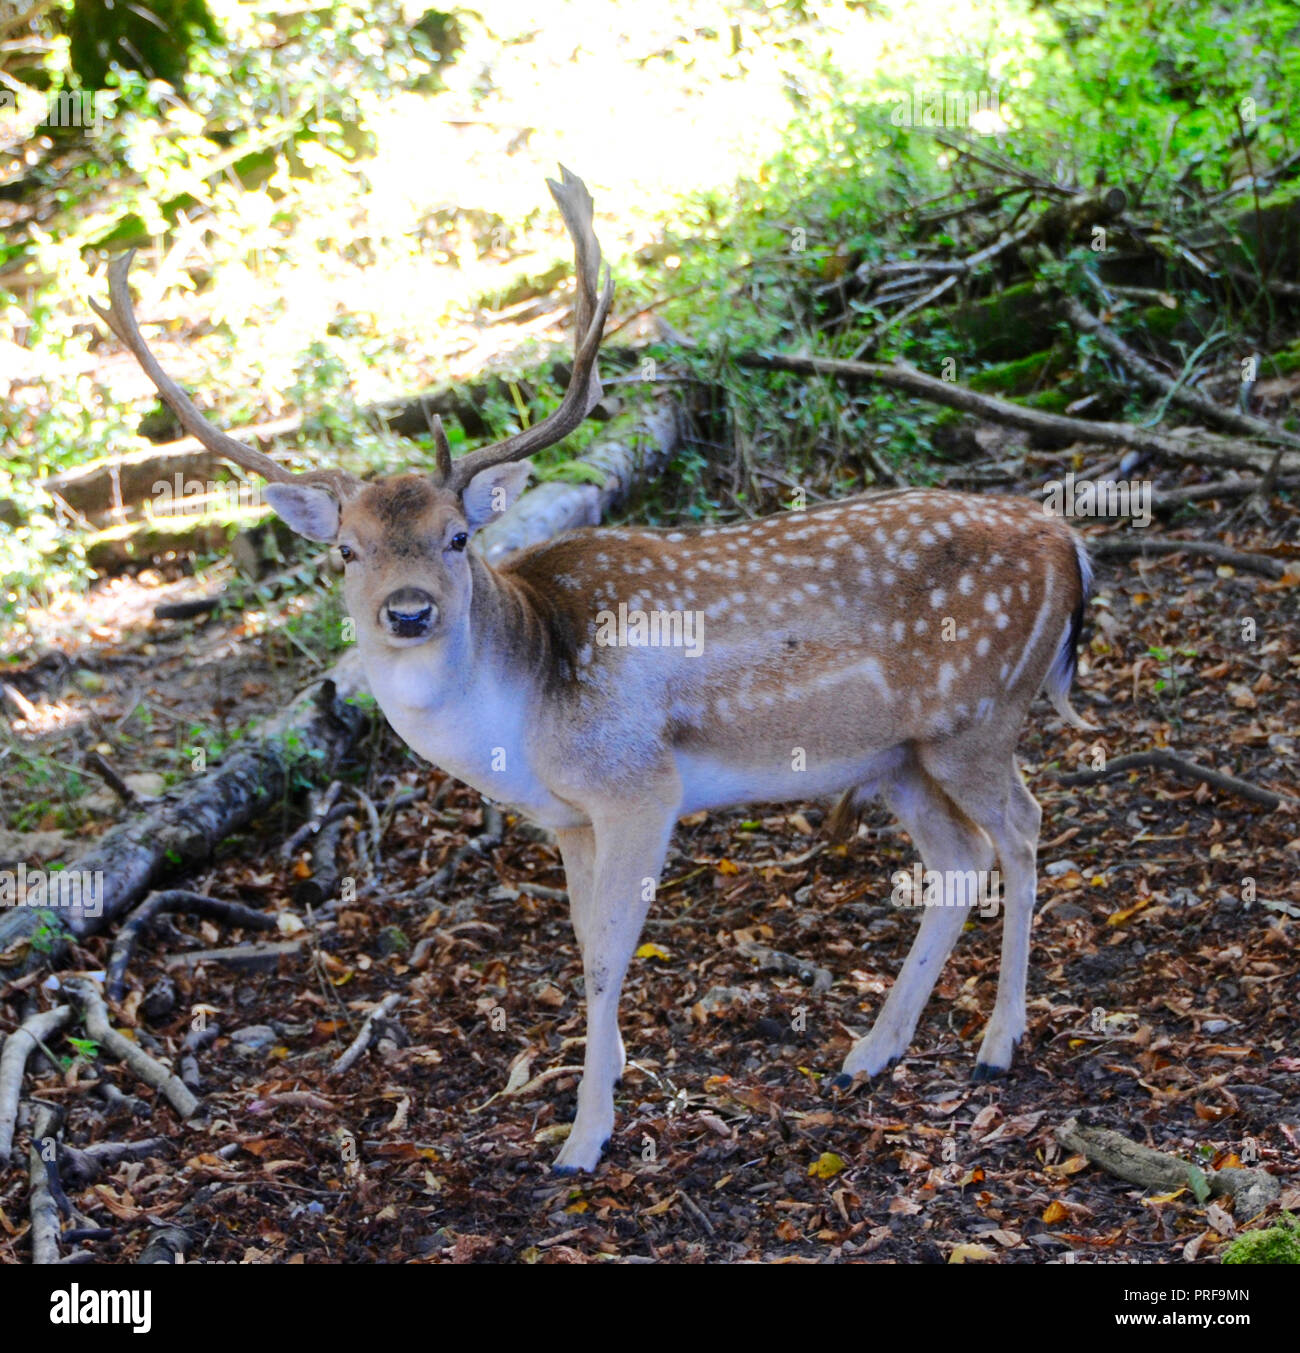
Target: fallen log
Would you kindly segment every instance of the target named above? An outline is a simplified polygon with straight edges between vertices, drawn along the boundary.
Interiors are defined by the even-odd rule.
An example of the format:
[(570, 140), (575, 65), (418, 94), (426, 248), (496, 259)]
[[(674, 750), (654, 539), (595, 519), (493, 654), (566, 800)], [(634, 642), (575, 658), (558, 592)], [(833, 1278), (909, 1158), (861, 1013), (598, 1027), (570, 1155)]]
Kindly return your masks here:
[(623, 506), (635, 488), (664, 470), (679, 448), (683, 433), (683, 417), (671, 396), (664, 396), (647, 411), (638, 411), (629, 421), (617, 423), (577, 461), (599, 480), (594, 483), (543, 482), (521, 497), (511, 510), (481, 531), (476, 540), (485, 557), (492, 561), (576, 527), (598, 524), (606, 514)]
[[(228, 464), (189, 436), (178, 440), (145, 447), (63, 470), (41, 482), (45, 492), (62, 500), (74, 510), (90, 518), (101, 517), (129, 504), (137, 504), (152, 497), (161, 483), (174, 496), (177, 475), (183, 484), (231, 478)], [(240, 436), (252, 442), (268, 441), (297, 432), (302, 423), (301, 414), (242, 428)]]
[[(184, 501), (175, 489), (178, 475), (182, 484), (232, 480), (229, 464), (203, 447), (197, 439), (188, 436), (154, 444), (64, 470), (43, 481), (43, 490), (97, 523), (154, 496), (158, 484), (166, 485), (173, 500)], [(512, 385), (526, 400), (533, 397), (538, 382), (548, 380), (562, 387), (567, 380), (570, 365), (559, 358), (539, 368), (528, 377), (512, 381), (500, 375), (441, 385), (399, 402), (390, 401), (361, 409), (360, 416), (404, 438), (428, 434), (434, 416), (455, 418), (468, 438), (484, 438), (492, 432), (485, 410), (492, 402), (513, 399)], [(255, 444), (296, 436), (302, 429), (306, 416), (301, 412), (240, 429), (240, 437)], [(640, 357), (638, 350), (625, 346), (602, 350), (602, 364), (626, 368)]]
[[(247, 745), (231, 752), (219, 766), (159, 800), (145, 812), (111, 829), (80, 857), (70, 863), (67, 872), (88, 880), (99, 878), (98, 905), (88, 908), (85, 898), (94, 891), (83, 887), (81, 905), (62, 908), (13, 907), (0, 912), (0, 955), (26, 944), (23, 971), (42, 965), (62, 947), (60, 942), (96, 933), (122, 914), (164, 875), (208, 859), (221, 841), (286, 796), (298, 775), (321, 776), (353, 745), (368, 719), (352, 697), (365, 689), (358, 662), (351, 655), (247, 740)], [(39, 929), (46, 940), (35, 953), (30, 942)]]

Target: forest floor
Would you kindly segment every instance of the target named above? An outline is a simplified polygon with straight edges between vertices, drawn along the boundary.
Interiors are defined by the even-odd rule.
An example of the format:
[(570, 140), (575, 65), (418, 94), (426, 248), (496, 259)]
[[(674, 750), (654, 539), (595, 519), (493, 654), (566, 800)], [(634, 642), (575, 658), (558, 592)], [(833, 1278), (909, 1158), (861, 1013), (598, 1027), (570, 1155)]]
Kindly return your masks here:
[[(1099, 732), (1077, 734), (1038, 705), (1021, 745), (1023, 768), (1044, 809), (1027, 1037), (1007, 1078), (978, 1086), (969, 1076), (998, 975), (999, 918), (974, 918), (943, 973), (906, 1059), (877, 1081), (844, 1094), (829, 1087), (852, 1038), (866, 1032), (909, 948), (918, 918), (890, 902), (891, 875), (913, 863), (908, 839), (877, 811), (845, 846), (826, 844), (822, 803), (693, 816), (682, 823), (621, 1006), (629, 1063), (607, 1158), (593, 1177), (555, 1178), (548, 1169), (574, 1108), (583, 1030), (582, 981), (557, 850), (540, 833), (508, 817), (499, 847), (465, 855), (447, 887), (431, 897), (428, 876), (484, 826), (482, 800), (413, 760), (385, 730), (371, 735), (355, 768), (375, 799), (426, 786), (430, 798), (395, 815), (379, 847), (357, 854), (350, 826), (339, 849), (357, 896), (313, 912), (291, 901), (307, 865), (280, 848), (302, 816), (292, 805), (225, 843), (211, 868), (176, 885), (271, 909), (299, 950), (268, 972), (185, 962), (188, 952), (259, 939), (184, 916), (158, 922), (138, 947), (115, 1024), (173, 1063), (197, 1017), (220, 1030), (199, 1054), (203, 1109), (186, 1123), (101, 1050), (55, 1040), (56, 1064), (33, 1060), (26, 1093), (65, 1109), (67, 1144), (162, 1138), (147, 1158), (119, 1163), (68, 1196), (101, 1237), (84, 1244), (97, 1262), (130, 1262), (164, 1223), (189, 1229), (191, 1262), (597, 1261), (1154, 1262), (1214, 1260), (1238, 1225), (1228, 1206), (1198, 1203), (1189, 1190), (1153, 1198), (1060, 1149), (1052, 1133), (1072, 1114), (1205, 1166), (1257, 1162), (1280, 1178), (1282, 1199), (1251, 1225), (1300, 1206), (1300, 1032), (1297, 1012), (1300, 828), (1295, 816), (1148, 770), (1087, 787), (1056, 784), (1055, 774), (1134, 750), (1161, 746), (1278, 791), (1295, 792), (1297, 713), (1294, 574), (1277, 583), (1185, 556), (1099, 565), (1091, 635), (1074, 701)], [(75, 670), (101, 674), (63, 690), (71, 736), (84, 741), (143, 702), (210, 726), (226, 704), (276, 706), (308, 667), (267, 660), (277, 626), (248, 633), (239, 618), (185, 624), (168, 640), (123, 586), (67, 657)], [(26, 1159), (0, 1173), (0, 1262), (24, 1262), (29, 1251)], [(377, 1001), (398, 997), (384, 1036), (343, 1076), (330, 1069)], [(0, 1022), (10, 1031), (34, 995), (34, 976), (0, 985)], [(46, 657), (14, 677), (33, 701), (68, 676)], [(73, 970), (103, 971), (112, 938), (93, 937), (71, 956)], [(1268, 533), (1247, 525), (1227, 538), (1236, 549), (1262, 548)], [(161, 765), (178, 741), (166, 727), (155, 736)], [(744, 941), (798, 961), (756, 962)], [(93, 1091), (106, 1081), (126, 1095), (108, 1102)], [(90, 836), (113, 818), (108, 809), (80, 830)]]

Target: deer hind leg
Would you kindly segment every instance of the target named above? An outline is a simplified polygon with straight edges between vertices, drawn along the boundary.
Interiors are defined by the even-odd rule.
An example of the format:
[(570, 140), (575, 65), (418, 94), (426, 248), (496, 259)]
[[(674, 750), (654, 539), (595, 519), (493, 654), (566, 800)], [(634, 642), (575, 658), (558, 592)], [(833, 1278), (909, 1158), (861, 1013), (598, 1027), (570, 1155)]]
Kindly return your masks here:
[(583, 1075), (573, 1127), (554, 1165), (558, 1173), (594, 1170), (614, 1125), (613, 1088), (622, 1070), (618, 1012), (620, 990), (660, 875), (677, 811), (678, 797), (666, 789), (663, 795), (611, 806), (611, 814), (595, 818), (592, 881), (586, 900), (576, 907), (582, 945), (587, 1015), (587, 1034)]
[(1014, 1053), (1027, 1028), (1026, 987), (1037, 879), (1036, 855), (1042, 811), (1023, 781), (1012, 753), (1003, 749), (996, 755), (958, 760), (952, 747), (940, 747), (921, 753), (932, 776), (943, 776), (944, 788), (969, 818), (978, 823), (994, 842), (1003, 876), (1003, 924), (998, 985), (994, 1008), (981, 1043), (973, 1078), (978, 1081), (989, 1080), (1010, 1068)]
[[(571, 920), (580, 950), (584, 951), (592, 906), (596, 846), (594, 828), (587, 826), (557, 830), (556, 836), (565, 872)], [(618, 1078), (621, 1079), (626, 1063), (626, 1054), (620, 1033), (618, 1040)]]
[(912, 838), (927, 870), (941, 871), (944, 882), (943, 905), (925, 907), (915, 939), (903, 967), (869, 1034), (857, 1042), (846, 1057), (837, 1085), (847, 1086), (855, 1075), (877, 1076), (906, 1052), (936, 980), (966, 920), (979, 898), (977, 889), (966, 887), (974, 870), (981, 879), (992, 863), (993, 849), (987, 836), (967, 817), (920, 765), (914, 764), (891, 779), (882, 792), (886, 802)]

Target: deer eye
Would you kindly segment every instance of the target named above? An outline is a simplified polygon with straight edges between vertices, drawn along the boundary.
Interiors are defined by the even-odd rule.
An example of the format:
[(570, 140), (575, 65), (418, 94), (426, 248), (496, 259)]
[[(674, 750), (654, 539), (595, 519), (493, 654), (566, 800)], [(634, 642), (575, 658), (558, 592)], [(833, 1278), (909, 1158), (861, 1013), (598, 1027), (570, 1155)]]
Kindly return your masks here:
[(466, 548), (468, 540), (468, 534), (465, 532), (459, 532), (452, 537), (450, 543), (450, 548), (455, 551), (460, 552)]
[(355, 553), (351, 546), (345, 545), (339, 545), (338, 548), (340, 556), (345, 563), (352, 561), (355, 557)]

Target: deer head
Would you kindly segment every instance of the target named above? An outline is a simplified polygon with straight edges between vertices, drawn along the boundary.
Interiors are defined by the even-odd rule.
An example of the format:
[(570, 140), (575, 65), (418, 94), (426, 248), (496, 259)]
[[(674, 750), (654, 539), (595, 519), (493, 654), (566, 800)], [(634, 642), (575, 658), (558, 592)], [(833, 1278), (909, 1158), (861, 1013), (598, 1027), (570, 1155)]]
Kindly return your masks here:
[(594, 232), (592, 200), (582, 180), (561, 166), (561, 181), (546, 180), (574, 242), (577, 283), (574, 365), (562, 403), (549, 417), (518, 434), (453, 461), (440, 419), (433, 420), (437, 464), (431, 474), (410, 473), (364, 483), (341, 469), (293, 474), (269, 456), (216, 429), (161, 367), (141, 335), (130, 301), (128, 273), (133, 253), (115, 260), (109, 269), (110, 307), (91, 306), (130, 350), (187, 432), (212, 452), (267, 479), (266, 500), (294, 531), (311, 540), (337, 545), (345, 565), (344, 595), (362, 647), (408, 648), (431, 642), (464, 628), (470, 612), (474, 574), (466, 550), (471, 534), (514, 504), (532, 469), (525, 457), (563, 439), (581, 423), (603, 394), (595, 363), (614, 288), (609, 274), (599, 289), (601, 248)]

